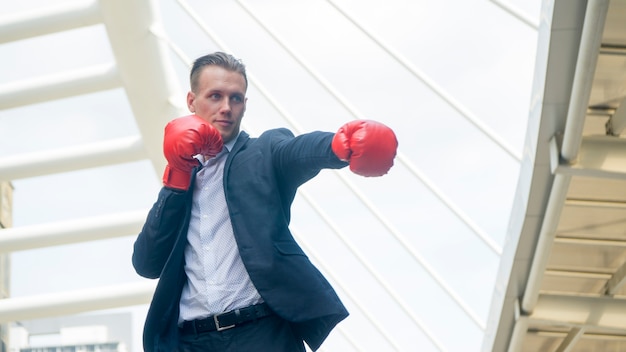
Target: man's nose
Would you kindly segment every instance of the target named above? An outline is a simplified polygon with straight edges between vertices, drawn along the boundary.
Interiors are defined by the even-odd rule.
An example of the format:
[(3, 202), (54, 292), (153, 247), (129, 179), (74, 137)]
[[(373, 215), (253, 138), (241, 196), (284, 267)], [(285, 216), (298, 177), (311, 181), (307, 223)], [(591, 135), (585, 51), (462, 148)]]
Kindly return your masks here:
[(231, 110), (231, 106), (230, 101), (228, 98), (224, 98), (221, 103), (220, 110), (223, 112), (230, 112)]

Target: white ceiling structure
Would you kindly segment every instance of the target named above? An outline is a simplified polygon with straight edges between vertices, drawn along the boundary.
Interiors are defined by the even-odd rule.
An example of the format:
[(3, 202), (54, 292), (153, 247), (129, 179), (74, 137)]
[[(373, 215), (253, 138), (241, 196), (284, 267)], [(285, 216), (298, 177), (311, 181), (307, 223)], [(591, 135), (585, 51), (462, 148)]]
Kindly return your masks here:
[(12, 255), (12, 297), (0, 301), (0, 323), (126, 308), (135, 312), (136, 351), (140, 349), (141, 327), (155, 282), (138, 278), (130, 266), (132, 242), (157, 194), (164, 163), (161, 153), (162, 130), (168, 120), (187, 113), (184, 107), (188, 67), (193, 58), (214, 50), (230, 51), (247, 63), (251, 85), (244, 128), (253, 135), (269, 128), (286, 126), (298, 134), (318, 129), (332, 131), (352, 118), (373, 118), (395, 129), (401, 144), (395, 167), (385, 177), (367, 180), (344, 171), (323, 173), (302, 188), (294, 205), (292, 229), (300, 244), (332, 283), (352, 313), (321, 347), (325, 351), (618, 351), (626, 344), (625, 274), (626, 164), (624, 139), (619, 136), (626, 125), (626, 11), (626, 0), (552, 1), (398, 1), (390, 2), (339, 0), (301, 2), (277, 1), (94, 0), (43, 2), (2, 0), (0, 24), (0, 180), (13, 184), (13, 227), (0, 230), (0, 253)]
[(504, 253), (493, 303), (492, 322), (483, 346), (494, 351), (618, 351), (626, 349), (626, 251), (624, 245), (626, 238), (626, 144), (622, 136), (626, 114), (626, 1), (558, 1), (543, 4), (533, 94), (524, 159), (506, 247)]

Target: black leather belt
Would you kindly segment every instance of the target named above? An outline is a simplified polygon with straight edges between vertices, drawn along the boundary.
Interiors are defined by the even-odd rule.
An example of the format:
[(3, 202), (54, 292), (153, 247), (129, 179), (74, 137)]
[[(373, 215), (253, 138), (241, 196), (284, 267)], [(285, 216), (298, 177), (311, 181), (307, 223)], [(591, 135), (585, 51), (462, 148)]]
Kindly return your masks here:
[(274, 314), (265, 303), (255, 305), (244, 308), (237, 309), (224, 313), (215, 315), (204, 319), (189, 321), (185, 321), (180, 329), (181, 334), (194, 334), (213, 331), (221, 331), (233, 328), (242, 324), (256, 320)]

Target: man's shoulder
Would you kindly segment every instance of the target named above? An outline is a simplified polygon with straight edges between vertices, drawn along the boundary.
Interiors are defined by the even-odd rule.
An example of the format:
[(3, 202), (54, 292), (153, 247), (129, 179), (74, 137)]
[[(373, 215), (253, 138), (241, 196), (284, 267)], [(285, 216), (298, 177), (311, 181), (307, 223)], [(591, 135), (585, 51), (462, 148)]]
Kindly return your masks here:
[(246, 143), (249, 147), (254, 144), (260, 145), (270, 145), (274, 146), (278, 145), (282, 145), (291, 141), (299, 141), (302, 143), (316, 145), (318, 141), (325, 140), (332, 137), (333, 133), (320, 131), (307, 132), (296, 136), (289, 128), (273, 128), (265, 131), (257, 137), (250, 137)]
[(293, 132), (287, 128), (274, 128), (266, 130), (256, 137), (249, 137), (246, 144), (251, 145), (251, 144), (268, 145), (272, 145), (287, 140), (293, 139), (295, 136)]
[[(287, 137), (292, 138), (296, 136), (290, 129), (286, 128), (274, 128), (265, 131), (257, 138), (280, 137)], [(317, 137), (322, 136), (333, 135), (334, 133), (322, 131), (312, 131), (310, 132), (302, 133), (301, 136), (308, 136)]]
[(274, 129), (265, 130), (267, 131), (263, 132), (259, 138), (263, 138), (278, 137), (282, 136), (287, 137), (294, 137), (294, 133), (290, 130), (287, 128), (272, 128)]

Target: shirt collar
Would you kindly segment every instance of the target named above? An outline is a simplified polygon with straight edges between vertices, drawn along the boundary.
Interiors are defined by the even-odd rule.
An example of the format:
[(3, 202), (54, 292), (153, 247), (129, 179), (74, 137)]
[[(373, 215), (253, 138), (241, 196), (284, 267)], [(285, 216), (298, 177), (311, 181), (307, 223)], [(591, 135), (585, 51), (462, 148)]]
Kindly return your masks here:
[[(230, 152), (233, 148), (241, 132), (239, 132), (239, 134), (234, 138), (230, 141), (225, 144), (224, 144), (223, 148), (227, 149), (226, 150), (225, 152), (224, 149), (218, 153), (218, 155), (222, 154), (226, 152)], [(209, 161), (207, 160), (209, 159), (205, 160), (204, 158), (205, 157), (200, 154), (198, 154), (193, 157), (202, 163), (203, 164), (204, 164)]]
[(240, 132), (239, 132), (237, 136), (228, 142), (224, 144), (224, 147), (230, 152), (234, 146), (239, 136)]

